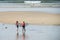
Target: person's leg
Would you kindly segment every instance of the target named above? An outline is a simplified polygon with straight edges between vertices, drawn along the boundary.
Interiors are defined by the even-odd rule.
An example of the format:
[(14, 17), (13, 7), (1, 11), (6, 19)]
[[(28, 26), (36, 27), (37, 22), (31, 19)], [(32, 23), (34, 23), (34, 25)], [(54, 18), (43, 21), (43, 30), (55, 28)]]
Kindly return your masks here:
[(25, 26), (23, 27), (24, 31), (26, 31), (25, 28)]
[(24, 27), (22, 25), (22, 31), (24, 31)]
[(18, 24), (17, 26), (17, 33), (18, 31)]

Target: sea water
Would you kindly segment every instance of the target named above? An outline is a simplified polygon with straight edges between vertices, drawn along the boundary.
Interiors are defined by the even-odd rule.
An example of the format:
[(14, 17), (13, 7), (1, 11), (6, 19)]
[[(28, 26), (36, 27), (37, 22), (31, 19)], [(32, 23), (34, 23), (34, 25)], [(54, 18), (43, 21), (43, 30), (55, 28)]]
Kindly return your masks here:
[(4, 8), (0, 8), (0, 12), (4, 12), (13, 11), (32, 11), (36, 12), (34, 11), (39, 12), (43, 12), (49, 13), (53, 14), (51, 13), (56, 14), (60, 14), (60, 8), (22, 8), (18, 7), (14, 8), (6, 8), (2, 7)]

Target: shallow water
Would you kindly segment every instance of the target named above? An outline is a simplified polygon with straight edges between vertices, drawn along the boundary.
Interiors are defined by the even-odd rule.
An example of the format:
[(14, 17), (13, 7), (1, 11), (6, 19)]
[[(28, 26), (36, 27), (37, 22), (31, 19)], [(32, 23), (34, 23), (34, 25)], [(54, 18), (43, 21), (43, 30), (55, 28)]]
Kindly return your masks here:
[[(18, 33), (17, 35), (17, 31), (15, 30), (17, 30), (16, 25), (12, 24), (1, 24), (0, 22), (0, 40), (60, 40), (60, 26), (56, 26), (50, 25), (51, 26), (45, 25), (27, 25), (26, 28), (26, 32), (24, 34), (22, 31), (22, 27), (19, 27)], [(7, 27), (7, 28), (6, 29), (6, 27)]]
[(8, 11), (6, 12), (11, 11), (33, 11), (36, 12), (34, 11), (43, 12), (52, 13), (56, 14), (60, 14), (60, 8), (20, 8), (16, 7), (18, 8), (0, 8), (0, 12), (3, 12)]

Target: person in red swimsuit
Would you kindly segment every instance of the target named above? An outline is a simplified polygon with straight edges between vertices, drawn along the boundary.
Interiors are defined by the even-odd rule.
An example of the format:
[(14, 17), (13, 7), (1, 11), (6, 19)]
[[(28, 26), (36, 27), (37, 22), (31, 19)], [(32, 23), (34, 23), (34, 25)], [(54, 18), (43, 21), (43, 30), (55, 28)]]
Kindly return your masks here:
[(22, 25), (24, 32), (25, 30), (25, 22), (23, 20)]

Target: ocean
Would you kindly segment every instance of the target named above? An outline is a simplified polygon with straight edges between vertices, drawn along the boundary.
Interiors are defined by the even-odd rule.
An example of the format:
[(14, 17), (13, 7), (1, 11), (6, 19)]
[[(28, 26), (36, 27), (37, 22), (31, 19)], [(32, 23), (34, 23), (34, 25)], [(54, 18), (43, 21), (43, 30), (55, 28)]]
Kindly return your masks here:
[(44, 12), (54, 14), (60, 14), (60, 8), (22, 8), (16, 7), (18, 8), (0, 8), (0, 12), (4, 12), (15, 11), (33, 11), (36, 12), (34, 11), (39, 12)]

